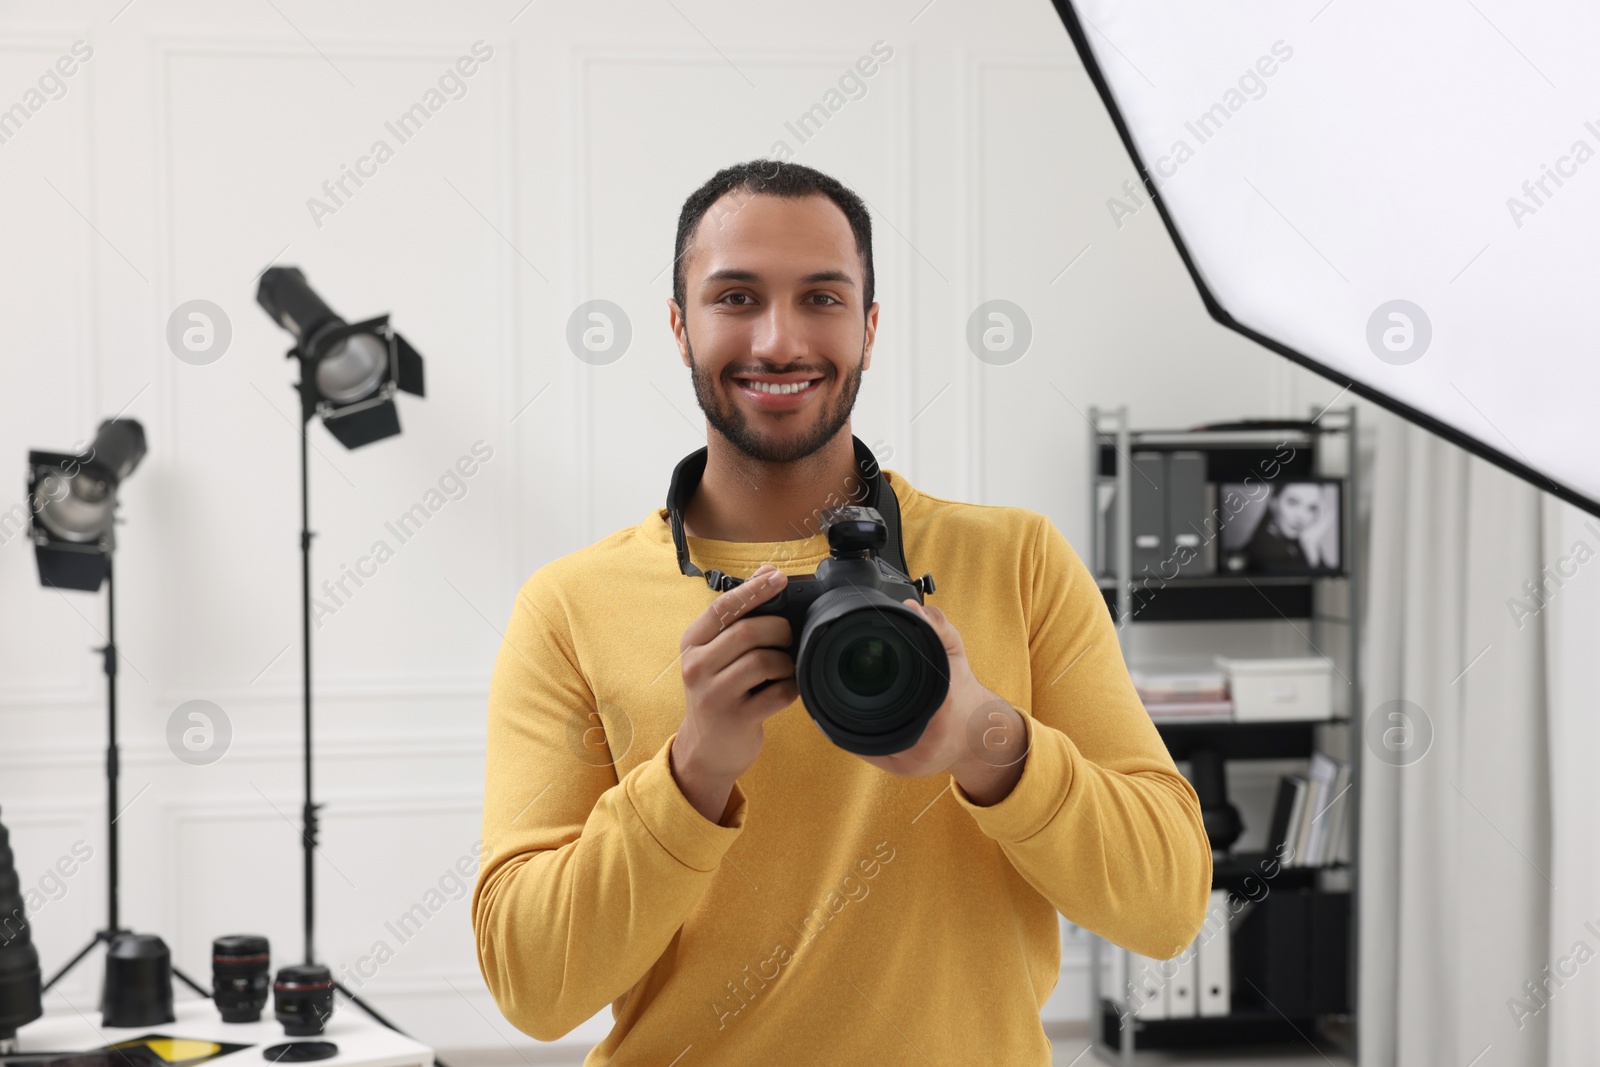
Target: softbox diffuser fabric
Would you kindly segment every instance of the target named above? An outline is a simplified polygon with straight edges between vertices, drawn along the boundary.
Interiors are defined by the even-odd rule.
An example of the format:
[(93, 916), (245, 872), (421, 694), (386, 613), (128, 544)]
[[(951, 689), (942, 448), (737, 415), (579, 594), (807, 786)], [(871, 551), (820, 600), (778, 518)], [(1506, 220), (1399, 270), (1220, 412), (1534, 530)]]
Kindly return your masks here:
[[(1600, 328), (1600, 68), (1588, 53), (1600, 36), (1600, 7), (1571, 0), (1408, 0), (1404, 5), (1335, 0), (1177, 4), (1152, 0), (1058, 0), (1054, 3), (1212, 314), (1220, 322), (1594, 514), (1600, 514)], [(1116, 190), (1107, 190), (1112, 214), (1143, 209)]]

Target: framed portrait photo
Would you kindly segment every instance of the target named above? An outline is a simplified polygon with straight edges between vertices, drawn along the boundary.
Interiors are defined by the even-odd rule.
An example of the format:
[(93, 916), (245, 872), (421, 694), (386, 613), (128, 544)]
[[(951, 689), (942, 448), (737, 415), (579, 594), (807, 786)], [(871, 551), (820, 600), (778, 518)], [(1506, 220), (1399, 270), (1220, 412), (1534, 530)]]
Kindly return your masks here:
[(1330, 478), (1218, 484), (1218, 507), (1220, 518), (1219, 574), (1332, 575), (1344, 573), (1343, 515), (1343, 480)]

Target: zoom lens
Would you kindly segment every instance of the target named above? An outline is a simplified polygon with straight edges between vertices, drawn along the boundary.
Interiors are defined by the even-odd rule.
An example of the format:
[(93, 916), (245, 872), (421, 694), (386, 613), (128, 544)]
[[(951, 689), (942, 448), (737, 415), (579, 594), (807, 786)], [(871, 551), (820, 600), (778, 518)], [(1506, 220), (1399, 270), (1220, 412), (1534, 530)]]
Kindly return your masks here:
[(916, 743), (948, 692), (948, 656), (930, 623), (879, 590), (852, 586), (834, 588), (819, 596), (809, 611), (796, 660), (796, 678), (806, 708), (829, 739), (846, 750), (863, 755), (881, 755), (902, 751)]
[(287, 1035), (293, 1037), (309, 1036), (321, 1033), (326, 1022), (333, 1012), (333, 981), (329, 967), (320, 964), (289, 965), (280, 969), (273, 986), (276, 1018), (283, 1026)]
[(269, 944), (267, 938), (257, 935), (227, 935), (213, 941), (213, 1000), (224, 1022), (233, 1023), (257, 1022), (269, 997), (271, 985)]

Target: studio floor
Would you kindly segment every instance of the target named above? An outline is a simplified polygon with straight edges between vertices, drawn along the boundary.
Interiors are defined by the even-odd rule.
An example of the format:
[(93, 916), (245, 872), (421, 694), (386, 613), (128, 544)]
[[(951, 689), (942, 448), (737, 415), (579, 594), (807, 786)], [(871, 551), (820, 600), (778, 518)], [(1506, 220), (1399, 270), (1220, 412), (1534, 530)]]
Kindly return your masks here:
[[(1147, 1051), (1138, 1053), (1134, 1061), (1137, 1067), (1310, 1067), (1317, 1065), (1353, 1067), (1354, 1060), (1330, 1047), (1314, 1048), (1308, 1043), (1298, 1048), (1280, 1045), (1257, 1049), (1202, 1052)], [(439, 1057), (454, 1067), (582, 1067), (583, 1055), (553, 1055), (550, 1050), (536, 1050), (524, 1053), (519, 1050), (439, 1051)], [(1090, 1067), (1104, 1062), (1090, 1051), (1087, 1024), (1065, 1024), (1046, 1027), (1052, 1039), (1053, 1054), (1052, 1067)]]

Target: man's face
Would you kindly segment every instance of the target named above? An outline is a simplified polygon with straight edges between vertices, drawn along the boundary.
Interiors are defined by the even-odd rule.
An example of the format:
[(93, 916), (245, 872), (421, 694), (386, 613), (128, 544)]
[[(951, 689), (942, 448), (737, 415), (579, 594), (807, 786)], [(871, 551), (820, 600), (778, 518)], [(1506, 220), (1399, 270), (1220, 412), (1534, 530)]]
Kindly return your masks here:
[[(682, 361), (691, 368), (697, 399), (711, 426), (747, 456), (770, 463), (791, 463), (817, 452), (847, 426), (863, 372), (869, 366), (878, 308), (863, 309), (864, 270), (847, 218), (832, 200), (820, 194), (792, 200), (737, 191), (720, 198), (702, 219), (688, 243), (684, 256), (685, 308), (668, 301)], [(793, 389), (799, 383), (804, 387), (788, 395), (773, 394), (771, 388)]]

